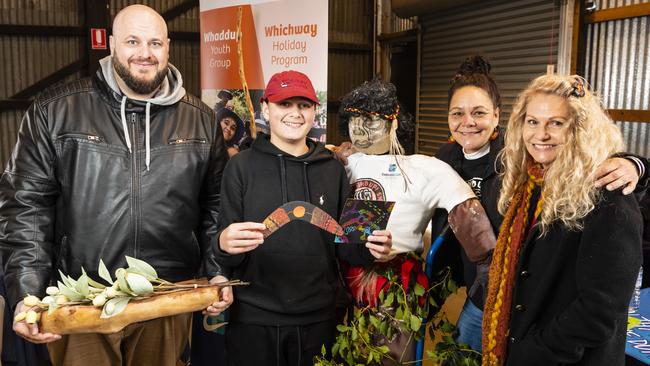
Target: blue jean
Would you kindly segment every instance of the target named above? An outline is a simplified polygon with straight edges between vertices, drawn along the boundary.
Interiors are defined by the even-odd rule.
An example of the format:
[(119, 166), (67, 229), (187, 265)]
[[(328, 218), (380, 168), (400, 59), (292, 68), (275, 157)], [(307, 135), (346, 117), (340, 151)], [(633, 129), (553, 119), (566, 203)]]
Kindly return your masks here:
[(474, 305), (470, 299), (468, 298), (465, 303), (457, 323), (458, 334), (455, 341), (467, 344), (475, 351), (482, 352), (482, 321), (483, 311)]

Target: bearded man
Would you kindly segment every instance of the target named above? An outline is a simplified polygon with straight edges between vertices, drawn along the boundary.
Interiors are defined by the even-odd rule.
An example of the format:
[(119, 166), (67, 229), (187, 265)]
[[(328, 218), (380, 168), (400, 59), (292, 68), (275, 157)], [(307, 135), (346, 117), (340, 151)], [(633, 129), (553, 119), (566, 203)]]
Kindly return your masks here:
[[(101, 258), (112, 273), (119, 267), (126, 267), (125, 255), (142, 259), (151, 264), (165, 280), (178, 281), (206, 275), (214, 281), (222, 280), (220, 267), (211, 258), (208, 239), (216, 232), (221, 176), (227, 159), (221, 130), (212, 109), (184, 91), (180, 72), (168, 62), (170, 44), (164, 19), (150, 7), (134, 5), (124, 9), (115, 17), (110, 42), (111, 55), (100, 61), (101, 67), (94, 76), (43, 91), (25, 113), (12, 156), (0, 181), (0, 244), (10, 304), (20, 311), (26, 309), (21, 300), (25, 294), (44, 296), (46, 287), (55, 281), (58, 270), (77, 278), (84, 268), (91, 277), (98, 278), (98, 265)], [(17, 334), (33, 343), (47, 343), (53, 365), (175, 365), (187, 343), (190, 313), (130, 325), (121, 332), (109, 335), (89, 334), (63, 336), (40, 332), (37, 325), (15, 322), (13, 327)], [(230, 288), (224, 288), (221, 299), (205, 310), (215, 316), (232, 302)]]

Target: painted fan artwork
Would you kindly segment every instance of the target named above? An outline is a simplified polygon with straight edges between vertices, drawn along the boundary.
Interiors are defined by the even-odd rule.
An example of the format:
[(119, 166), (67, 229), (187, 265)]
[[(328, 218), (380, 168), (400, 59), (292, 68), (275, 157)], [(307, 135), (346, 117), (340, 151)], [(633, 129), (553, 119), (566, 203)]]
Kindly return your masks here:
[(341, 216), (340, 223), (343, 228), (344, 235), (340, 235), (336, 237), (335, 242), (340, 243), (365, 243), (374, 230), (381, 230), (385, 229), (394, 206), (396, 202), (390, 201), (381, 201), (365, 200), (347, 199)]
[(263, 223), (266, 227), (262, 234), (266, 238), (283, 226), (294, 220), (299, 220), (307, 222), (335, 235), (343, 235), (343, 229), (331, 216), (321, 209), (308, 202), (300, 201), (293, 201), (285, 204), (276, 209), (268, 216), (264, 219)]

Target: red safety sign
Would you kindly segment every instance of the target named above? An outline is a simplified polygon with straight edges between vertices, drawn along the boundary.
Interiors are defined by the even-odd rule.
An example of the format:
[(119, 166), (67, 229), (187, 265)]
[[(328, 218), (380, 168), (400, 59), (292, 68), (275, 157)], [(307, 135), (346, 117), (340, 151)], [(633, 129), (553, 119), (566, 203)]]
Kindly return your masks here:
[(90, 30), (91, 36), (91, 48), (94, 49), (105, 49), (107, 48), (107, 44), (106, 29), (91, 28)]

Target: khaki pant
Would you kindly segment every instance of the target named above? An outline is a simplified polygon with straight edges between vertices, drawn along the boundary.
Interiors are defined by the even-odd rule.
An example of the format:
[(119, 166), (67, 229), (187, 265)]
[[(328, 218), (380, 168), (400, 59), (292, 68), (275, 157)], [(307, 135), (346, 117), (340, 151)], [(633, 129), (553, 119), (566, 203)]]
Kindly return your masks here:
[(191, 314), (182, 314), (175, 316), (162, 318), (140, 323), (131, 324), (119, 332), (107, 335), (94, 333), (90, 334), (76, 334), (63, 336), (61, 340), (47, 344), (53, 366), (140, 366), (145, 365), (168, 366), (176, 366), (177, 362), (188, 342), (188, 338)]

